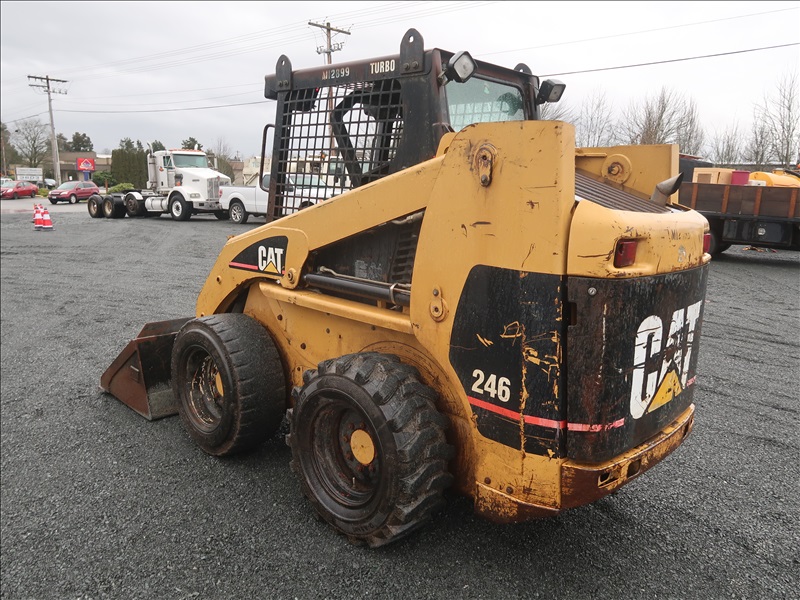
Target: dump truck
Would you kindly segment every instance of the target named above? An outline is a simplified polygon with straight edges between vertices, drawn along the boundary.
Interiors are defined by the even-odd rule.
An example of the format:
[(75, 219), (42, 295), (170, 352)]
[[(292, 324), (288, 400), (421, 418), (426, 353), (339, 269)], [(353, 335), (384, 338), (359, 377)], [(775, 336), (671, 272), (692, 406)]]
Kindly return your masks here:
[(153, 217), (168, 213), (174, 221), (188, 221), (193, 214), (212, 214), (222, 220), (229, 218), (227, 212), (221, 209), (219, 201), (221, 185), (231, 184), (229, 177), (211, 167), (206, 153), (198, 149), (175, 149), (154, 151), (148, 146), (147, 159), (148, 180), (145, 189), (108, 194), (104, 196), (97, 194), (90, 197), (87, 202), (88, 214), (93, 218)]
[(800, 250), (800, 171), (789, 170), (759, 171), (750, 172), (725, 168), (694, 168), (692, 181), (682, 183), (679, 192), (679, 201), (682, 205), (697, 210), (709, 221), (711, 239), (710, 250), (711, 256), (718, 256), (734, 245), (746, 245), (757, 248)]
[[(265, 81), (265, 96), (276, 101), (274, 132), (269, 187), (269, 222), (227, 239), (199, 294), (194, 316), (147, 324), (100, 377), (102, 388), (150, 420), (177, 413), (190, 438), (209, 456), (226, 456), (255, 447), (271, 436), (284, 433), (300, 488), (323, 521), (354, 543), (379, 546), (401, 539), (433, 517), (452, 491), (472, 498), (475, 513), (502, 524), (549, 516), (598, 500), (641, 476), (682, 444), (693, 427), (699, 345), (708, 270), (708, 222), (697, 212), (677, 205), (678, 150), (675, 145), (577, 148), (572, 124), (540, 119), (542, 104), (560, 99), (565, 84), (536, 77), (524, 63), (509, 69), (473, 59), (469, 53), (425, 48), (420, 33), (411, 28), (402, 39), (399, 55), (295, 71), (285, 55)], [(334, 157), (347, 171), (339, 195), (309, 206), (286, 183), (300, 150)]]

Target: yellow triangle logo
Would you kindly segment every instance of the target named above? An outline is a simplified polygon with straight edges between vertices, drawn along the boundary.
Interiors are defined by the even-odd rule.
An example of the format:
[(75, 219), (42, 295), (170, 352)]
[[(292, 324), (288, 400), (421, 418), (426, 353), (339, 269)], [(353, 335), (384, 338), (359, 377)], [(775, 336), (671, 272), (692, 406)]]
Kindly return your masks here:
[(649, 413), (666, 404), (681, 393), (683, 390), (678, 373), (674, 366), (666, 374), (647, 411)]
[(278, 272), (277, 266), (274, 261), (270, 260), (267, 264), (264, 269), (264, 273), (265, 272), (277, 274), (281, 274)]

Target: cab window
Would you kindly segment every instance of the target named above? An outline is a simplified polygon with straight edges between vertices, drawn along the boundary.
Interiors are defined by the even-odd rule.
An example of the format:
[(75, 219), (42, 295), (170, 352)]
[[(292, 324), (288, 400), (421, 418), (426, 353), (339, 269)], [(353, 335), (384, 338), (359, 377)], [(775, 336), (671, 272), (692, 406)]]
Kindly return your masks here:
[(520, 121), (525, 119), (523, 97), (519, 89), (511, 85), (485, 80), (474, 77), (464, 83), (451, 83), (446, 88), (447, 101), (450, 123), (454, 130), (458, 131), (471, 124), (485, 122)]

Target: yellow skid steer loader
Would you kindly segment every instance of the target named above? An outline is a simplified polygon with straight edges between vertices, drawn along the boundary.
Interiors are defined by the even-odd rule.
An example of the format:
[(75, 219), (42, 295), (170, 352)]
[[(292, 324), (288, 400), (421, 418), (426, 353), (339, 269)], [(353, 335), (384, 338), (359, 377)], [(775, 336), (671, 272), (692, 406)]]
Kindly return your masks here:
[[(542, 104), (560, 99), (563, 83), (539, 80), (524, 63), (509, 69), (474, 60), (468, 53), (425, 50), (419, 32), (408, 31), (398, 54), (373, 60), (295, 71), (284, 55), (265, 84), (265, 95), (277, 105), (269, 184), (267, 223), (228, 239), (199, 294), (195, 317), (147, 325), (101, 378), (101, 386), (148, 419), (178, 412), (189, 434), (206, 453), (220, 457), (251, 448), (275, 434), (288, 418), (292, 468), (314, 511), (349, 540), (377, 546), (399, 539), (425, 522), (442, 506), (449, 487), (474, 499), (475, 512), (502, 523), (555, 514), (599, 499), (648, 470), (680, 445), (692, 428), (694, 388), (709, 259), (707, 221), (697, 212), (677, 206), (678, 148), (670, 145), (576, 148), (573, 125), (540, 119)], [(332, 191), (290, 185), (302, 173), (315, 173)]]

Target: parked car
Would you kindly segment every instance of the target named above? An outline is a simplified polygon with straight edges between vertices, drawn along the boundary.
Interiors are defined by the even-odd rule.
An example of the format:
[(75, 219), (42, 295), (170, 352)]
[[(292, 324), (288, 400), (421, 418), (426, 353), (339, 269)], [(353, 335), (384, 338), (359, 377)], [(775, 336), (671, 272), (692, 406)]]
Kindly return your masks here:
[(34, 198), (38, 193), (38, 186), (31, 182), (27, 181), (8, 181), (3, 183), (2, 184), (2, 190), (1, 194), (3, 199), (15, 199), (23, 197), (27, 197)]
[(56, 186), (56, 181), (52, 179), (47, 178), (42, 181), (38, 181), (37, 186), (41, 189), (45, 188), (52, 191)]
[(90, 181), (70, 181), (62, 184), (57, 188), (49, 192), (48, 199), (52, 204), (56, 204), (60, 201), (67, 201), (71, 204), (74, 204), (81, 200), (87, 200), (90, 196), (101, 193), (97, 185)]

